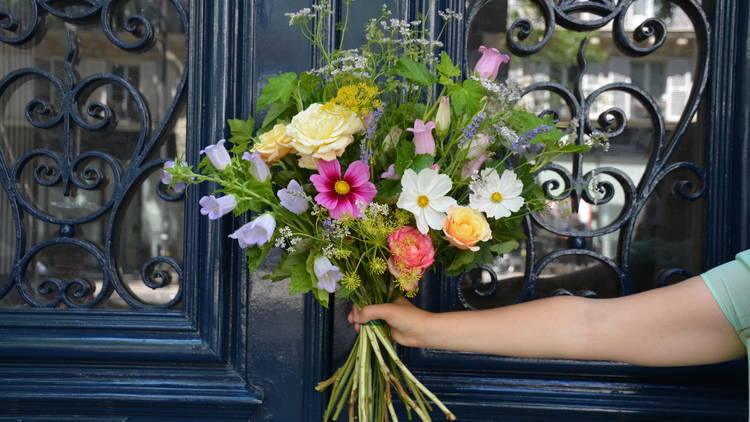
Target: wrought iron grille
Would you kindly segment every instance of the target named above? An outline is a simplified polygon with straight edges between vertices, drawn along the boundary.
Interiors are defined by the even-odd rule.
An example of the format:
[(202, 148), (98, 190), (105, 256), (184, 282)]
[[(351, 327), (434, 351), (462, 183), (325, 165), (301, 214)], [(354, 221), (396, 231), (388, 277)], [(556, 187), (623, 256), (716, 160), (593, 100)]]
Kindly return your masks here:
[[(565, 205), (556, 215), (535, 214), (526, 217), (525, 228), (528, 238), (521, 252), (513, 256), (497, 259), (493, 266), (482, 266), (454, 281), (456, 301), (443, 301), (445, 307), (475, 309), (525, 301), (550, 295), (573, 295), (599, 297), (625, 295), (682, 279), (700, 270), (701, 262), (691, 262), (691, 268), (679, 267), (684, 261), (665, 259), (650, 268), (633, 264), (634, 238), (647, 206), (666, 197), (700, 204), (705, 192), (705, 172), (699, 162), (704, 146), (697, 143), (680, 147), (687, 134), (698, 140), (704, 119), (699, 110), (707, 81), (709, 49), (709, 24), (700, 2), (693, 0), (597, 0), (591, 1), (573, 0), (475, 1), (465, 11), (468, 18), (463, 29), (467, 34), (468, 65), (475, 59), (472, 55), (478, 44), (496, 41), (495, 47), (508, 50), (524, 65), (515, 75), (531, 74), (532, 80), (523, 89), (524, 99), (542, 115), (552, 116), (559, 126), (572, 129), (572, 142), (583, 143), (594, 137), (608, 140), (613, 150), (627, 148), (623, 143), (639, 144), (646, 152), (641, 158), (643, 166), (641, 177), (617, 165), (587, 164), (586, 160), (606, 158), (608, 153), (577, 155), (545, 167), (537, 175), (549, 199)], [(609, 49), (632, 61), (631, 74), (619, 80), (592, 77), (591, 48)], [(669, 88), (653, 76), (650, 82), (643, 74), (666, 76), (667, 67), (658, 58), (667, 47), (682, 48), (694, 63), (682, 79), (672, 77)], [(617, 195), (622, 203), (610, 220), (597, 225), (557, 224), (561, 221), (580, 220), (580, 214), (611, 203)], [(545, 272), (552, 264), (566, 260), (574, 262), (589, 260), (597, 263), (576, 272), (545, 277)], [(667, 242), (650, 242), (639, 232), (639, 252), (656, 254), (657, 249), (669, 249)], [(554, 62), (543, 71), (544, 77), (536, 78), (534, 65), (545, 59), (534, 59), (546, 53), (557, 54), (558, 66)], [(558, 56), (571, 49), (571, 41), (576, 41), (575, 62), (567, 64)], [(492, 25), (502, 21), (495, 34), (478, 33), (477, 22)], [(677, 100), (671, 102), (658, 92), (667, 89), (676, 92)], [(670, 27), (686, 26), (690, 29), (678, 29), (670, 41)], [(514, 276), (507, 273), (512, 259), (516, 259)], [(696, 222), (694, 238), (701, 239), (700, 224)], [(627, 101), (601, 101), (606, 95)], [(603, 238), (614, 246), (602, 251)], [(613, 279), (609, 287), (595, 279)], [(688, 67), (689, 59), (679, 59), (679, 66)], [(524, 15), (529, 11), (536, 12), (536, 17)]]
[[(158, 171), (169, 156), (184, 152), (184, 117), (180, 119), (187, 78), (186, 73), (188, 13), (179, 0), (117, 2), (112, 0), (59, 1), (0, 1), (0, 56), (7, 65), (27, 64), (10, 70), (0, 64), (0, 141), (0, 202), (0, 219), (4, 220), (0, 240), (15, 247), (0, 260), (0, 308), (45, 308), (170, 309), (180, 302), (183, 276), (180, 253), (170, 256), (160, 253), (171, 248), (155, 247), (142, 252), (137, 244), (128, 244), (126, 232), (133, 224), (129, 212), (148, 212), (148, 207), (167, 207), (181, 211), (183, 195), (160, 184)], [(138, 257), (151, 255), (128, 281), (123, 275), (123, 253)], [(43, 255), (52, 255), (55, 266), (66, 262), (75, 271), (55, 277), (56, 269), (38, 259)], [(22, 95), (31, 95), (22, 112), (13, 109)], [(98, 269), (98, 275), (81, 269), (84, 259)], [(180, 238), (183, 222), (181, 217), (171, 223)], [(183, 137), (182, 151), (174, 151), (175, 135)], [(32, 53), (46, 44), (51, 57)], [(157, 299), (149, 292), (168, 291), (167, 295)], [(162, 65), (146, 66), (156, 56)], [(50, 198), (60, 198), (56, 209)], [(158, 94), (143, 91), (151, 86)], [(158, 200), (176, 205), (157, 205)], [(155, 218), (166, 219), (164, 211)], [(65, 51), (56, 59), (55, 51)], [(80, 66), (83, 57), (88, 66)]]

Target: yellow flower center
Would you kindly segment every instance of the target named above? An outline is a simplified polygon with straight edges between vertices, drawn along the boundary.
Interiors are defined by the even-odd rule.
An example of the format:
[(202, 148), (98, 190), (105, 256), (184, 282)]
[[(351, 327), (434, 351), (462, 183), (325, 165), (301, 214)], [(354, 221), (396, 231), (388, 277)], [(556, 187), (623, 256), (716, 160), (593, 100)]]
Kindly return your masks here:
[(492, 202), (496, 203), (500, 203), (503, 199), (503, 195), (501, 193), (497, 192), (496, 192), (492, 194), (491, 198)]
[(417, 199), (417, 204), (419, 207), (424, 208), (429, 205), (430, 201), (428, 197), (425, 195), (419, 195)]
[(341, 195), (345, 195), (349, 193), (350, 191), (350, 186), (347, 182), (343, 180), (340, 180), (335, 183), (334, 189), (337, 194)]

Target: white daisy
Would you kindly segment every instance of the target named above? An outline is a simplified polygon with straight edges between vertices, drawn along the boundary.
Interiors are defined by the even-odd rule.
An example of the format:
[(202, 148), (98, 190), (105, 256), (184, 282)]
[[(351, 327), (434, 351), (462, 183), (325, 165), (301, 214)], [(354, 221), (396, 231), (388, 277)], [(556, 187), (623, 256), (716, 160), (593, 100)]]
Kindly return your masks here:
[(430, 168), (425, 168), (418, 173), (408, 168), (402, 177), (402, 191), (397, 202), (397, 206), (414, 214), (419, 231), (424, 234), (428, 233), (430, 228), (441, 230), (449, 207), (456, 204), (456, 200), (446, 195), (452, 189), (452, 183), (449, 176), (441, 174)]
[(470, 197), (470, 206), (475, 209), (482, 211), (489, 217), (497, 219), (507, 217), (521, 208), (524, 203), (524, 199), (521, 195), (523, 188), (523, 184), (511, 170), (505, 170), (500, 177), (495, 169), (483, 169), (479, 178), (470, 185), (471, 192)]

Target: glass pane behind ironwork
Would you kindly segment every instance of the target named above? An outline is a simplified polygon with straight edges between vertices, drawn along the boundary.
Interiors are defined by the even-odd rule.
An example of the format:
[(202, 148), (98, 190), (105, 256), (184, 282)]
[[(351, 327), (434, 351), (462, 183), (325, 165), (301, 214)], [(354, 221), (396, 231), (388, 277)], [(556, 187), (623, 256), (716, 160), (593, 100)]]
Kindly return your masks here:
[[(704, 209), (702, 168), (706, 146), (705, 116), (700, 110), (689, 122), (683, 134), (675, 140), (674, 133), (688, 105), (697, 69), (702, 65), (697, 54), (696, 28), (683, 10), (671, 1), (637, 0), (625, 12), (612, 2), (603, 2), (583, 11), (570, 2), (552, 6), (586, 23), (612, 14), (617, 16), (598, 28), (574, 28), (558, 22), (550, 39), (544, 43), (546, 10), (530, 0), (492, 0), (467, 7), (474, 12), (467, 39), (469, 70), (478, 58), (480, 44), (512, 54), (511, 64), (503, 67), (497, 80), (509, 78), (528, 90), (520, 103), (540, 113), (554, 109), (560, 128), (569, 128), (579, 116), (587, 116), (590, 125), (580, 143), (597, 131), (610, 135), (608, 152), (598, 147), (582, 157), (581, 167), (575, 175), (574, 157), (563, 157), (556, 162), (564, 171), (542, 171), (537, 175), (540, 183), (552, 180), (551, 197), (564, 196), (561, 201), (551, 201), (547, 211), (529, 219), (529, 239), (519, 250), (497, 258), (491, 267), (478, 269), (457, 279), (459, 307), (486, 308), (555, 295), (575, 295), (591, 297), (613, 297), (646, 290), (681, 280), (702, 270)], [(634, 38), (641, 23), (660, 20), (666, 28), (663, 44), (657, 46), (659, 35)], [(572, 96), (592, 99), (589, 110), (571, 109), (550, 83), (558, 83)], [(624, 51), (614, 38), (625, 35), (635, 46), (655, 50), (638, 58)], [(520, 40), (512, 28), (525, 18), (533, 26), (526, 39)], [(529, 55), (508, 44), (508, 31), (521, 48), (545, 44), (539, 51)], [(632, 94), (631, 86), (645, 91), (653, 102), (653, 107)], [(664, 148), (658, 148), (660, 116), (664, 123)], [(613, 23), (622, 12), (625, 31), (619, 34)], [(648, 196), (637, 213), (632, 209), (638, 195)], [(626, 87), (591, 95), (610, 84)], [(577, 200), (567, 192), (577, 187), (582, 191)], [(675, 147), (670, 157), (663, 156), (673, 143)], [(579, 59), (579, 53), (585, 54), (585, 69)], [(635, 219), (632, 231), (626, 228)]]
[[(187, 15), (184, 2), (135, 0), (112, 2), (68, 1), (49, 2), (0, 0), (0, 165), (9, 178), (0, 199), (0, 308), (168, 309), (180, 304), (184, 196), (160, 184), (162, 164), (167, 158), (186, 155), (186, 117), (183, 97), (186, 79)], [(20, 235), (21, 247), (16, 251), (15, 236)]]

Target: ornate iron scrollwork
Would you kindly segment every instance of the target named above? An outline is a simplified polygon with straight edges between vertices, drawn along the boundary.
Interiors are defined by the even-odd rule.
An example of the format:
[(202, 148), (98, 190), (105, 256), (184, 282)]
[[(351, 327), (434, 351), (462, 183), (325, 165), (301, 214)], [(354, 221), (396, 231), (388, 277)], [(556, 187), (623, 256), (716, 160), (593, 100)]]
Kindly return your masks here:
[[(598, 176), (605, 175), (617, 182), (625, 195), (625, 207), (613, 221), (597, 229), (583, 230), (556, 227), (537, 215), (528, 215), (525, 227), (529, 238), (526, 244), (526, 268), (522, 290), (516, 301), (524, 301), (536, 298), (537, 282), (543, 270), (553, 261), (565, 256), (584, 256), (598, 261), (611, 269), (617, 278), (621, 295), (633, 293), (633, 283), (630, 277), (630, 247), (637, 218), (656, 187), (666, 176), (679, 169), (690, 171), (698, 181), (680, 180), (673, 185), (673, 192), (681, 198), (692, 201), (701, 198), (704, 192), (705, 170), (691, 162), (668, 163), (697, 110), (707, 83), (709, 48), (709, 24), (702, 8), (696, 0), (673, 0), (673, 4), (681, 8), (693, 24), (699, 50), (699, 58), (691, 92), (681, 117), (668, 140), (664, 118), (656, 100), (648, 91), (632, 83), (619, 82), (606, 84), (585, 96), (582, 85), (588, 66), (585, 54), (586, 40), (581, 42), (578, 52), (578, 72), (574, 90), (556, 82), (535, 83), (523, 89), (523, 95), (543, 91), (559, 96), (569, 111), (572, 120), (579, 122), (574, 142), (581, 144), (588, 135), (613, 137), (621, 134), (628, 124), (626, 113), (617, 107), (610, 108), (599, 114), (596, 126), (589, 117), (592, 105), (603, 93), (618, 91), (624, 93), (642, 105), (653, 127), (652, 153), (641, 180), (636, 184), (626, 172), (614, 167), (600, 167), (584, 173), (582, 155), (574, 154), (571, 170), (554, 162), (540, 170), (540, 174), (548, 172), (558, 177), (543, 183), (542, 188), (551, 200), (569, 200), (573, 213), (578, 212), (579, 199), (596, 206), (612, 201), (616, 186)], [(528, 56), (539, 52), (549, 43), (557, 26), (571, 31), (591, 31), (603, 28), (611, 22), (614, 45), (627, 56), (636, 57), (649, 55), (663, 46), (667, 38), (667, 26), (661, 18), (648, 18), (636, 26), (630, 38), (625, 29), (626, 15), (634, 0), (531, 0), (539, 9), (545, 28), (537, 33), (539, 41), (531, 45), (524, 44), (534, 31), (533, 21), (522, 16), (510, 24), (506, 33), (508, 48), (517, 56)], [(616, 261), (598, 252), (586, 248), (585, 239), (608, 234), (620, 230), (620, 242)], [(537, 228), (568, 239), (569, 249), (554, 251), (540, 258), (534, 244)], [(671, 276), (693, 274), (686, 270), (672, 269), (663, 273), (656, 285), (664, 285)], [(457, 298), (464, 308), (474, 309), (463, 293), (466, 286), (456, 281)], [(599, 293), (586, 289), (574, 293), (559, 288), (556, 294), (573, 294), (595, 298)], [(481, 292), (476, 285), (472, 287), (476, 296), (485, 296), (491, 286), (481, 285)], [(475, 17), (484, 2), (477, 2), (468, 15)], [(558, 110), (545, 110), (539, 114), (552, 116), (557, 120)], [(498, 283), (499, 277), (493, 272), (490, 283)], [(585, 21), (582, 16), (594, 16)], [(483, 271), (493, 271), (488, 266)]]
[[(148, 104), (140, 91), (124, 77), (111, 73), (97, 73), (78, 80), (74, 68), (78, 53), (75, 33), (67, 28), (67, 53), (64, 58), (64, 80), (45, 70), (29, 67), (13, 71), (0, 79), (0, 98), (9, 93), (13, 85), (33, 77), (46, 81), (56, 92), (60, 104), (53, 104), (44, 99), (33, 99), (26, 104), (25, 119), (32, 127), (43, 130), (62, 127), (61, 149), (36, 148), (26, 152), (13, 164), (0, 149), (0, 183), (10, 200), (14, 227), (16, 231), (16, 261), (9, 278), (0, 282), (0, 299), (15, 287), (23, 300), (33, 307), (57, 307), (62, 304), (74, 308), (89, 308), (102, 304), (114, 291), (131, 307), (137, 309), (168, 308), (180, 301), (183, 280), (181, 264), (173, 258), (164, 256), (155, 257), (143, 264), (140, 275), (143, 283), (152, 290), (177, 282), (178, 291), (168, 303), (153, 305), (133, 293), (118, 275), (113, 247), (119, 213), (127, 198), (138, 186), (145, 176), (162, 165), (165, 159), (148, 160), (155, 146), (171, 126), (174, 114), (185, 92), (187, 78), (184, 63), (174, 95), (158, 127), (152, 129)], [(79, 0), (72, 12), (55, 8), (56, 2), (45, 0), (30, 1), (25, 29), (14, 36), (0, 34), (0, 42), (12, 45), (23, 45), (39, 34), (47, 13), (67, 22), (99, 20), (99, 24), (107, 39), (118, 48), (128, 52), (138, 52), (149, 48), (154, 41), (155, 31), (151, 21), (140, 15), (126, 16), (119, 29), (129, 33), (136, 41), (126, 41), (120, 38), (113, 27), (115, 0)], [(103, 151), (85, 151), (76, 155), (72, 143), (74, 126), (86, 131), (102, 131), (116, 124), (116, 116), (110, 106), (100, 101), (86, 102), (88, 93), (104, 85), (117, 86), (128, 93), (135, 106), (135, 115), (130, 118), (138, 123), (137, 139), (126, 167), (115, 157)], [(115, 186), (112, 194), (101, 206), (85, 215), (73, 218), (63, 218), (39, 209), (21, 190), (20, 181), (27, 164), (37, 161), (32, 180), (41, 186), (62, 188), (65, 196), (70, 196), (72, 186), (88, 191), (101, 189), (107, 173), (113, 174), (108, 184)], [(46, 278), (34, 290), (26, 279), (27, 267), (34, 257), (44, 250), (57, 245), (80, 248), (93, 257), (101, 270), (101, 286), (97, 288), (90, 281), (79, 278), (67, 280)], [(59, 227), (59, 237), (50, 239), (25, 250), (24, 214)], [(98, 219), (107, 218), (104, 246), (76, 238), (76, 226)], [(0, 11), (0, 29), (14, 34), (21, 26), (20, 19), (8, 12)], [(179, 17), (183, 30), (187, 36), (188, 15), (179, 0), (168, 0)], [(184, 196), (180, 193), (169, 192), (159, 183), (155, 191), (162, 200), (177, 201)], [(163, 268), (166, 264), (179, 276), (177, 281)], [(109, 170), (88, 163), (93, 161), (102, 162)]]

